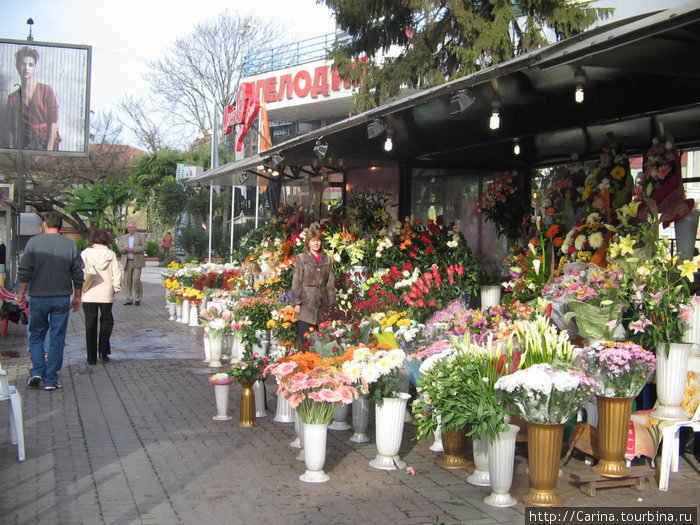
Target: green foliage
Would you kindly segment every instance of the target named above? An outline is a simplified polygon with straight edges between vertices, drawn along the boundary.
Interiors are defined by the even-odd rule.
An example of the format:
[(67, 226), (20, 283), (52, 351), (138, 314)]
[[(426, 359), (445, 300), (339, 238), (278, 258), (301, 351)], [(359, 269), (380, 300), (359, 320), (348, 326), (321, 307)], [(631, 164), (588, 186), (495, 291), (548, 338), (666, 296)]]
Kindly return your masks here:
[[(355, 111), (365, 111), (396, 95), (403, 86), (426, 88), (469, 74), (537, 48), (547, 43), (545, 33), (552, 34), (559, 40), (578, 34), (612, 13), (612, 9), (588, 7), (583, 3), (560, 0), (537, 2), (530, 0), (467, 2), (428, 0), (421, 2), (407, 2), (403, 0), (388, 0), (381, 2), (368, 2), (361, 0), (324, 0), (325, 5), (334, 11), (337, 25), (353, 37), (349, 43), (335, 48), (330, 55), (341, 76), (360, 84)], [(396, 46), (402, 50), (396, 57), (384, 57), (382, 66), (362, 58), (375, 56)]]
[(117, 232), (119, 223), (125, 218), (121, 211), (131, 199), (132, 194), (128, 183), (117, 179), (108, 173), (106, 182), (99, 181), (91, 183), (87, 183), (82, 187), (73, 188), (71, 192), (66, 192), (61, 195), (68, 203), (65, 209), (68, 213), (75, 214), (85, 217), (91, 228), (101, 228)]
[(83, 239), (81, 238), (79, 238), (75, 240), (76, 245), (79, 251), (80, 251), (84, 250), (87, 246), (87, 242)]
[(132, 169), (131, 184), (151, 189), (168, 180), (174, 180), (174, 175), (176, 171), (176, 164), (183, 161), (183, 154), (179, 152), (165, 149), (167, 150), (161, 150), (150, 156), (139, 157)]
[(157, 257), (158, 255), (159, 249), (159, 245), (157, 242), (153, 241), (147, 241), (147, 243), (145, 253), (147, 257)]
[(153, 192), (153, 197), (151, 201), (151, 210), (160, 223), (173, 230), (180, 222), (188, 200), (188, 189), (181, 182), (173, 180), (167, 180), (155, 188)]
[(374, 192), (353, 192), (348, 200), (347, 204), (349, 211), (348, 215), (354, 224), (363, 232), (367, 233), (379, 231), (389, 226), (392, 218), (387, 208), (394, 205), (384, 193), (380, 191)]
[(198, 228), (185, 228), (182, 232), (179, 238), (179, 243), (185, 251), (189, 260), (201, 260), (206, 257), (208, 249), (208, 236), (205, 230)]

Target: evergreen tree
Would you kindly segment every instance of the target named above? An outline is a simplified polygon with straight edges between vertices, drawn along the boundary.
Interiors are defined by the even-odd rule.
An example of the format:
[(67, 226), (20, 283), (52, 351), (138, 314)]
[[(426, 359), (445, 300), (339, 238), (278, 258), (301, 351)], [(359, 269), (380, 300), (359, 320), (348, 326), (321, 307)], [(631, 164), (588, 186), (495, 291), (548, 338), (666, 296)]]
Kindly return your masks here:
[(427, 88), (474, 72), (540, 47), (548, 42), (547, 35), (556, 40), (564, 39), (582, 32), (599, 20), (611, 16), (613, 9), (588, 7), (589, 0), (323, 0), (334, 12), (338, 26), (354, 37), (350, 43), (336, 47), (331, 55), (340, 74), (352, 81), (361, 83), (355, 106), (355, 111), (365, 111), (398, 94), (401, 88)]

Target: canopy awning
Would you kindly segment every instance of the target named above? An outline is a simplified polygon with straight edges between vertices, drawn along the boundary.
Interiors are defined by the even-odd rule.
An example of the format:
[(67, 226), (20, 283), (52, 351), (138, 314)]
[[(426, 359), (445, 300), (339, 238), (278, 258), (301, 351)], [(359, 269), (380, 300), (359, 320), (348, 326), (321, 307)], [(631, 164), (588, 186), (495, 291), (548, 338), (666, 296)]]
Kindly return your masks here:
[[(625, 145), (629, 153), (643, 153), (661, 124), (681, 148), (700, 147), (700, 2), (694, 1), (678, 7), (609, 24), (564, 41), (555, 43), (475, 73), (385, 104), (375, 109), (299, 136), (265, 151), (262, 155), (227, 164), (192, 179), (190, 183), (227, 185), (236, 184), (236, 175), (253, 170), (260, 164), (272, 166), (271, 158), (277, 154), (285, 160), (276, 169), (285, 177), (296, 177), (304, 173), (316, 174), (327, 169), (406, 165), (417, 167), (477, 169), (483, 170), (526, 169), (564, 163), (574, 154), (581, 158), (591, 158), (599, 153), (609, 133)], [(393, 150), (384, 151), (384, 134), (370, 140), (367, 134), (367, 124), (378, 118), (393, 132)], [(451, 112), (451, 97), (467, 89), (473, 102), (458, 113)], [(326, 157), (318, 160), (312, 148), (320, 137), (329, 145)], [(489, 129), (490, 114), (497, 105), (500, 115), (500, 128)], [(581, 104), (573, 101), (577, 85), (583, 88), (586, 97)], [(517, 140), (521, 153), (516, 156), (512, 148)]]

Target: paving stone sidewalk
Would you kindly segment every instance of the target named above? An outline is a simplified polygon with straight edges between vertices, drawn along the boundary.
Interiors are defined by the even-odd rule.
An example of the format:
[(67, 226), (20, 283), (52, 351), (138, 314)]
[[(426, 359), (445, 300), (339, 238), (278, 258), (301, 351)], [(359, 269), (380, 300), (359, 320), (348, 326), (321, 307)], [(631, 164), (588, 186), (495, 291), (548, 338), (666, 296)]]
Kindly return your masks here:
[[(0, 343), (2, 353), (15, 352), (19, 357), (2, 356), (2, 365), (23, 396), (26, 450), (26, 461), (17, 462), (17, 449), (8, 441), (8, 404), (0, 404), (0, 520), (3, 525), (146, 524), (248, 523), (252, 520), (269, 524), (427, 524), (436, 523), (523, 524), (525, 520), (521, 499), (528, 489), (524, 444), (518, 446), (512, 495), (520, 500), (515, 508), (497, 509), (482, 503), (489, 490), (465, 483), (468, 472), (445, 470), (434, 464), (439, 455), (429, 450), (429, 443), (414, 440), (414, 427), (406, 423), (401, 456), (416, 471), (378, 471), (367, 465), (376, 453), (373, 443), (357, 445), (348, 441), (352, 431), (329, 432), (325, 469), (332, 479), (325, 484), (308, 484), (297, 480), (304, 468), (290, 442), (295, 438), (293, 425), (273, 422), (276, 399), (272, 382), (267, 383), (268, 416), (258, 420), (260, 425), (253, 429), (237, 427), (239, 386), (232, 385), (229, 409), (232, 421), (212, 421), (215, 410), (213, 390), (206, 377), (214, 371), (202, 362), (201, 328), (168, 321), (158, 269), (149, 266), (144, 273), (145, 298), (141, 306), (116, 304), (112, 362), (90, 366), (85, 363), (82, 313), (72, 313), (62, 375), (63, 391), (51, 392), (26, 389), (28, 362), (24, 326), (14, 324)], [(642, 493), (629, 488), (602, 489), (595, 498), (586, 497), (568, 478), (566, 465), (557, 487), (567, 506), (663, 507), (697, 505), (700, 468), (693, 454), (683, 454), (680, 472), (672, 475), (670, 492), (659, 492), (654, 483)]]

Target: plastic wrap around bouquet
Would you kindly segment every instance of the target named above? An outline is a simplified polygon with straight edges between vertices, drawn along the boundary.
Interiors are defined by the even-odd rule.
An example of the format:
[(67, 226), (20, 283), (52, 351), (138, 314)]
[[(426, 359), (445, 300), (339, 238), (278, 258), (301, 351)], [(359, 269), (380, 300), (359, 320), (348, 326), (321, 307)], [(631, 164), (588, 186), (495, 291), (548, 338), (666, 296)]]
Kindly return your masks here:
[(523, 419), (529, 423), (550, 424), (562, 424), (572, 418), (584, 404), (591, 394), (595, 386), (595, 381), (580, 371), (563, 364), (540, 363), (534, 365), (498, 379), (495, 385), (495, 389), (502, 392), (508, 400), (516, 406)]
[(656, 359), (655, 354), (632, 342), (617, 342), (607, 341), (584, 348), (581, 357), (583, 367), (587, 374), (596, 381), (595, 392), (599, 396), (619, 398), (629, 398), (636, 397), (649, 380), (656, 367)]

